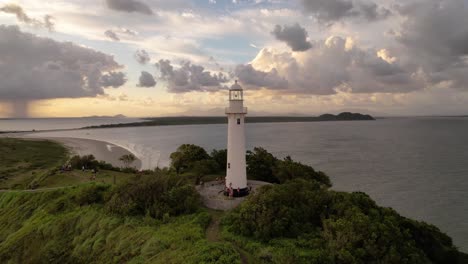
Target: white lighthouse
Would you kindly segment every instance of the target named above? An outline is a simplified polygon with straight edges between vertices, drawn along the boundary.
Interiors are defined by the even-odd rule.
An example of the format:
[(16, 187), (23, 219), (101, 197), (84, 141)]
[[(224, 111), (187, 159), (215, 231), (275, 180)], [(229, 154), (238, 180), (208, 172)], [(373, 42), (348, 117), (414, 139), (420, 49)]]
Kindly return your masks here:
[(247, 108), (243, 106), (243, 90), (236, 80), (236, 83), (229, 89), (229, 107), (226, 108), (226, 112), (228, 119), (228, 130), (227, 163), (225, 185), (225, 194), (235, 197), (242, 197), (248, 195), (249, 191), (247, 186), (246, 163), (245, 138), (245, 116), (247, 113)]

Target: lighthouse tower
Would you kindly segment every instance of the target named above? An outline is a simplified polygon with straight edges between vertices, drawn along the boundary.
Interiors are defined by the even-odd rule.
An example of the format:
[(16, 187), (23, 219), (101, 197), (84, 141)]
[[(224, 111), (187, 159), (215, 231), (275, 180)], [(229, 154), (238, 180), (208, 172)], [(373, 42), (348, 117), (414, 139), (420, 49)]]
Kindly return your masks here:
[(245, 116), (247, 113), (247, 108), (243, 106), (243, 90), (236, 80), (236, 83), (229, 89), (229, 107), (226, 108), (226, 114), (228, 118), (228, 130), (227, 163), (225, 185), (225, 195), (229, 195), (235, 197), (242, 197), (248, 195), (249, 191), (247, 186), (246, 163), (245, 138)]

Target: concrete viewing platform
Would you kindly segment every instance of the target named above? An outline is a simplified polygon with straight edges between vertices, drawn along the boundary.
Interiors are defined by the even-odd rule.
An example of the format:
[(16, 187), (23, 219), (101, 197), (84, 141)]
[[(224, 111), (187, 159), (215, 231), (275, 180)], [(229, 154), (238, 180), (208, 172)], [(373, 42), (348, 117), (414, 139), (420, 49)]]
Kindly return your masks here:
[[(224, 195), (224, 181), (211, 181), (195, 187), (202, 197), (202, 200), (205, 206), (211, 209), (226, 211), (234, 208), (250, 196), (234, 198), (230, 197)], [(271, 185), (270, 183), (259, 181), (255, 181), (249, 180), (248, 185), (249, 189), (251, 186), (251, 192), (249, 195), (253, 194), (259, 188), (266, 185)]]

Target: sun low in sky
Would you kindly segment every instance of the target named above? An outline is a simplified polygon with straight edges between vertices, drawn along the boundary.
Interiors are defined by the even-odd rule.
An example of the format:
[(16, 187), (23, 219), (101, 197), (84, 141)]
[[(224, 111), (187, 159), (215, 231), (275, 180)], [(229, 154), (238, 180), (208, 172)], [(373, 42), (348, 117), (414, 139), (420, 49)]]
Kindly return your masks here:
[(199, 115), (222, 115), (228, 88), (236, 79), (245, 88), (247, 104), (254, 114), (309, 115), (347, 110), (393, 115), (468, 114), (468, 3), (464, 0), (186, 0), (52, 0), (48, 1), (26, 0), (0, 1), (0, 117), (69, 117), (122, 114), (130, 116)]

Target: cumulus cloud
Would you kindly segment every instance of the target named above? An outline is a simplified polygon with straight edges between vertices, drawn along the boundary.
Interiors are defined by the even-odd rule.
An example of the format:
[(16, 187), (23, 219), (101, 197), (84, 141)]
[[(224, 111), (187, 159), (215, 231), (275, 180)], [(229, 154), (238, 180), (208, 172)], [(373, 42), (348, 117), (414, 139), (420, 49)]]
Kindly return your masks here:
[(294, 51), (305, 51), (311, 48), (312, 44), (307, 40), (308, 34), (306, 30), (297, 23), (290, 26), (287, 25), (283, 27), (279, 26), (281, 25), (276, 25), (272, 33), (277, 39), (284, 42)]
[(48, 38), (44, 38), (31, 34), (21, 32), (18, 27), (1, 25), (0, 30), (0, 78), (0, 99), (13, 102), (20, 99), (24, 101), (57, 98), (69, 98), (92, 97), (104, 94), (104, 87), (111, 86), (116, 88), (125, 82), (123, 73), (116, 72), (123, 67), (117, 63), (112, 56), (87, 48), (82, 47), (69, 42), (58, 42)]
[(421, 67), (427, 77), (428, 81), (434, 84), (445, 82), (449, 82), (451, 87), (463, 89), (468, 89), (468, 63), (467, 59), (468, 53), (468, 17), (468, 9), (465, 2), (458, 0), (439, 1), (429, 0), (428, 1), (411, 3), (397, 7), (400, 14), (406, 19), (396, 37), (399, 42), (406, 48), (404, 55), (411, 59), (411, 63), (415, 64), (414, 67)]
[(148, 53), (144, 50), (137, 50), (134, 55), (135, 58), (137, 62), (143, 65), (147, 64), (151, 59)]
[[(404, 93), (424, 88), (421, 76), (407, 68), (395, 59), (392, 63), (381, 58), (378, 51), (371, 49), (362, 49), (348, 43), (351, 41), (340, 37), (331, 37), (325, 40), (317, 42), (315, 48), (302, 53), (278, 52), (268, 49), (263, 49), (251, 64), (256, 71), (273, 71), (278, 76), (288, 81), (288, 92), (303, 93), (321, 95), (328, 95), (343, 91), (355, 93)], [(278, 85), (270, 87), (270, 89), (277, 89)]]
[(0, 12), (1, 11), (5, 13), (13, 14), (16, 16), (17, 20), (23, 23), (34, 26), (39, 27), (43, 27), (49, 30), (49, 31), (53, 31), (55, 26), (55, 24), (53, 20), (53, 17), (49, 15), (45, 15), (43, 21), (37, 20), (39, 19), (32, 18), (25, 13), (22, 7), (16, 4), (7, 4), (0, 8)]
[(387, 18), (390, 14), (390, 10), (380, 6), (373, 2), (369, 2), (345, 0), (301, 0), (305, 12), (311, 14), (316, 17), (319, 21), (328, 22), (338, 21), (339, 20), (350, 17), (357, 17), (372, 21)]
[(250, 88), (260, 88), (265, 87), (271, 89), (284, 89), (288, 88), (288, 81), (284, 78), (280, 76), (275, 68), (274, 68), (269, 71), (260, 71), (255, 69), (249, 64), (245, 65), (238, 65), (235, 69), (234, 73), (237, 78), (245, 85), (246, 85)]
[(114, 41), (120, 41), (120, 39), (118, 35), (113, 31), (112, 30), (108, 30), (104, 32), (105, 36), (106, 36), (110, 39)]
[(152, 87), (156, 86), (157, 83), (154, 78), (153, 75), (148, 72), (144, 71), (142, 71), (140, 76), (139, 78), (139, 82), (138, 86), (141, 87)]
[(104, 87), (110, 87), (117, 88), (125, 84), (127, 80), (125, 74), (121, 72), (110, 72), (101, 76), (101, 85)]
[(143, 14), (148, 15), (152, 15), (153, 13), (152, 9), (146, 4), (140, 1), (134, 0), (106, 0), (107, 5), (110, 9), (118, 11), (131, 13), (134, 12)]
[(205, 70), (203, 66), (195, 65), (188, 61), (183, 62), (180, 68), (176, 69), (174, 67), (169, 60), (161, 60), (154, 65), (159, 69), (161, 79), (168, 83), (168, 91), (174, 93), (182, 93), (194, 91), (215, 91), (224, 88), (222, 84), (228, 82), (227, 77), (222, 73), (212, 73)]

